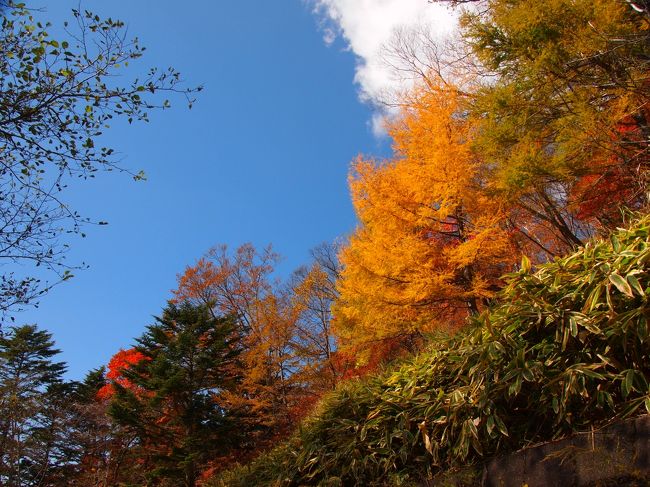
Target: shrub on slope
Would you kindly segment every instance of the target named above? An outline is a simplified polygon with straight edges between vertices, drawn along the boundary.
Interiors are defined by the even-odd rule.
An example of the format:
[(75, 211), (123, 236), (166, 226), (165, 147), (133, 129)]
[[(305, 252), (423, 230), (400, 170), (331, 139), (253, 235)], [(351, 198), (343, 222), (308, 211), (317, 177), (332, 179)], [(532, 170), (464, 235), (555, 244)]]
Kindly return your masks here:
[(396, 485), (402, 479), (427, 477), (451, 467), (476, 463), (483, 458), (563, 435), (624, 416), (650, 411), (650, 349), (648, 345), (649, 245), (650, 217), (641, 217), (627, 229), (618, 231), (607, 241), (593, 241), (572, 255), (541, 266), (534, 273), (525, 260), (521, 271), (510, 276), (496, 306), (476, 319), (467, 331), (439, 342), (434, 348), (391, 371), (365, 380), (349, 382), (326, 398), (312, 418), (306, 421), (291, 440), (252, 463), (213, 480), (213, 485)]

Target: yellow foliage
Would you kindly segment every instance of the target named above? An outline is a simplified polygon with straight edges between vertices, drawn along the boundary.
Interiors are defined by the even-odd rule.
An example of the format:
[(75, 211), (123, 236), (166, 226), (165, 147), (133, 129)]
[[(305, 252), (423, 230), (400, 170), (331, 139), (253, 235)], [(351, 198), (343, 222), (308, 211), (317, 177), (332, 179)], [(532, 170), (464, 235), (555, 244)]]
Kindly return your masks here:
[(519, 225), (518, 232), (541, 251), (553, 257), (579, 245), (600, 228), (615, 227), (621, 223), (620, 207), (641, 208), (647, 201), (649, 155), (647, 142), (648, 126), (648, 30), (650, 19), (646, 13), (633, 7), (633, 3), (619, 0), (545, 0), (541, 2), (522, 0), (488, 0), (486, 8), (465, 13), (463, 36), (491, 76), (491, 81), (476, 92), (471, 111), (482, 123), (474, 147), (493, 165), (492, 188), (523, 210), (526, 227)]
[(360, 223), (340, 257), (343, 268), (338, 284), (340, 296), (335, 306), (335, 325), (344, 345), (400, 335), (427, 332), (439, 327), (457, 326), (470, 312), (476, 312), (484, 299), (489, 298), (498, 286), (498, 279), (519, 256), (514, 255), (509, 236), (503, 227), (504, 213), (499, 204), (485, 192), (484, 163), (471, 151), (472, 123), (465, 115), (464, 100), (453, 90), (440, 88), (419, 93), (416, 100), (390, 128), (395, 154), (392, 160), (381, 162), (360, 158), (353, 163), (350, 179), (351, 195)]

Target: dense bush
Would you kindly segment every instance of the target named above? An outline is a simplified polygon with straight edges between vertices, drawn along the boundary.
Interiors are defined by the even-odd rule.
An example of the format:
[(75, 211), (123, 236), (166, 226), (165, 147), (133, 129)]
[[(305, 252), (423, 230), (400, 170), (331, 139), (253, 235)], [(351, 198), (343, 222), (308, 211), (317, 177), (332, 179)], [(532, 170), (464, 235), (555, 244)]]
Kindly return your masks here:
[(388, 372), (365, 380), (351, 381), (327, 397), (291, 440), (253, 462), (212, 480), (212, 485), (395, 485), (458, 466), (478, 463), (481, 459), (623, 417), (650, 411), (650, 348), (648, 344), (647, 304), (650, 291), (648, 274), (650, 217), (641, 217), (627, 229), (615, 232), (608, 241), (593, 241), (575, 253), (532, 270), (525, 260), (519, 273), (512, 274), (496, 305), (473, 321), (467, 330), (453, 337), (440, 338), (430, 350)]

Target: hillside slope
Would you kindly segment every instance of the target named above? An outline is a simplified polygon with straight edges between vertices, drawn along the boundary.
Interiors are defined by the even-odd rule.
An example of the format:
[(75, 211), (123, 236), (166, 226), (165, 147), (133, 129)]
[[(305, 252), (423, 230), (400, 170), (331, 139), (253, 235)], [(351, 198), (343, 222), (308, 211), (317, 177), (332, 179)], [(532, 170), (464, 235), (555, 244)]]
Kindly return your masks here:
[(510, 275), (495, 305), (454, 337), (435, 337), (429, 350), (384, 373), (362, 380), (348, 382), (324, 399), (318, 409), (287, 442), (253, 462), (212, 479), (207, 485), (285, 485), (399, 485), (430, 477), (451, 468), (475, 464), (493, 456), (624, 417), (650, 411), (650, 348), (648, 344), (649, 246), (650, 216), (639, 217), (626, 229), (620, 229), (607, 240), (594, 241), (570, 255), (532, 270), (525, 260), (519, 273)]

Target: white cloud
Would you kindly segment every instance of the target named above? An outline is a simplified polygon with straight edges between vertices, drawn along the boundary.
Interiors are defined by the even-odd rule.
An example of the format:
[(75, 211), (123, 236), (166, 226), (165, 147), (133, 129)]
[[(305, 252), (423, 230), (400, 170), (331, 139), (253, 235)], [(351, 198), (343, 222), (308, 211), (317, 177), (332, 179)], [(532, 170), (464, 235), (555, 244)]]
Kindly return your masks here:
[(368, 122), (369, 127), (371, 131), (375, 137), (380, 138), (386, 135), (386, 126), (385, 128), (386, 120), (386, 114), (381, 111), (377, 110), (373, 114), (371, 118)]
[[(386, 93), (403, 89), (413, 81), (404, 78), (384, 61), (384, 47), (389, 45), (398, 31), (425, 30), (434, 38), (442, 38), (449, 35), (455, 28), (457, 15), (440, 3), (431, 3), (427, 0), (307, 0), (314, 8), (321, 21), (324, 34), (324, 41), (330, 46), (339, 35), (346, 42), (347, 46), (357, 57), (357, 64), (354, 82), (358, 85), (361, 99), (379, 106)], [(383, 132), (381, 114), (377, 112), (370, 123), (375, 134)]]

